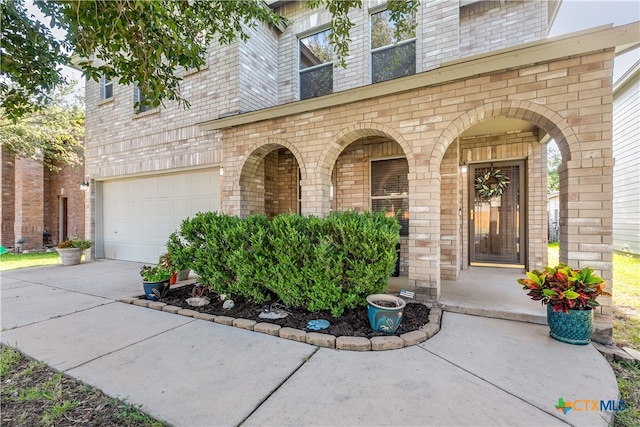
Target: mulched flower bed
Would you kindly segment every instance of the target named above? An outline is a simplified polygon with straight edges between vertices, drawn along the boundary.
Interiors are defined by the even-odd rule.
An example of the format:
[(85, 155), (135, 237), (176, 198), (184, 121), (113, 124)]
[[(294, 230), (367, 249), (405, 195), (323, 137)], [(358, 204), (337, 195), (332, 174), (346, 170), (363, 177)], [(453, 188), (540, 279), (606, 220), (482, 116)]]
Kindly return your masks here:
[[(388, 334), (374, 332), (370, 327), (366, 312), (366, 307), (345, 310), (342, 316), (335, 318), (327, 311), (321, 311), (313, 313), (300, 309), (287, 309), (289, 315), (282, 319), (263, 319), (259, 317), (260, 312), (272, 303), (259, 304), (238, 296), (233, 297), (234, 305), (233, 309), (225, 309), (218, 295), (206, 289), (204, 295), (211, 300), (209, 305), (198, 307), (189, 306), (185, 301), (192, 296), (193, 285), (187, 285), (176, 287), (172, 286), (166, 295), (158, 301), (163, 303), (217, 316), (227, 316), (237, 318), (241, 318), (279, 325), (306, 331), (308, 320), (325, 319), (330, 322), (330, 327), (316, 332), (337, 336), (350, 336), (371, 338), (377, 336), (388, 336)], [(428, 323), (429, 308), (420, 303), (409, 301), (405, 307), (402, 322), (395, 334), (397, 336), (417, 330)]]

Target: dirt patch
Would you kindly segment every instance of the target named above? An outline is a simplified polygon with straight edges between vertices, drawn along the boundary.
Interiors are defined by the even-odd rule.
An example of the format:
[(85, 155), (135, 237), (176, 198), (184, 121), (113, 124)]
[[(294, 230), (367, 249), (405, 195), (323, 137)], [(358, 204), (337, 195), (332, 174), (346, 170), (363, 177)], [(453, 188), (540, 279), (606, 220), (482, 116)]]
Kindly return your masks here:
[[(217, 295), (205, 289), (203, 296), (209, 297), (211, 304), (199, 307), (191, 307), (185, 301), (192, 296), (193, 285), (187, 285), (176, 288), (172, 287), (160, 302), (208, 314), (253, 320), (257, 322), (271, 323), (301, 330), (307, 330), (307, 323), (311, 320), (324, 319), (330, 321), (330, 326), (326, 329), (317, 332), (338, 336), (350, 336), (371, 338), (377, 336), (388, 336), (388, 334), (374, 332), (370, 327), (366, 312), (366, 307), (345, 310), (342, 316), (334, 318), (329, 311), (310, 312), (300, 309), (287, 309), (289, 315), (283, 319), (263, 319), (258, 316), (263, 309), (270, 307), (270, 303), (264, 304), (259, 304), (241, 297), (233, 297), (234, 305), (232, 309), (223, 309), (223, 303)], [(404, 310), (402, 322), (394, 335), (398, 336), (408, 332), (417, 330), (428, 323), (429, 309), (423, 304), (415, 302), (408, 302)]]

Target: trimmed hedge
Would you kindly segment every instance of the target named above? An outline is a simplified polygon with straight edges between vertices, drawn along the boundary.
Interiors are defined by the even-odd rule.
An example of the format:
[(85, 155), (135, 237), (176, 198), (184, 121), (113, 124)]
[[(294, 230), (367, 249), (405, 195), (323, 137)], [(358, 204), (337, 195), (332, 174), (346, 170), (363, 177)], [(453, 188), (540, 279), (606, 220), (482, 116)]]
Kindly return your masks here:
[(214, 212), (200, 213), (183, 221), (179, 230), (170, 236), (167, 247), (173, 263), (177, 269), (191, 268), (203, 282), (218, 294), (240, 295), (261, 302), (277, 300), (289, 307), (304, 308), (310, 311), (330, 310), (333, 316), (339, 317), (345, 309), (366, 305), (366, 295), (383, 292), (395, 267), (400, 226), (394, 216), (388, 217), (383, 213), (344, 211), (330, 214), (326, 219), (294, 214), (281, 214), (270, 220), (262, 213), (243, 219)]

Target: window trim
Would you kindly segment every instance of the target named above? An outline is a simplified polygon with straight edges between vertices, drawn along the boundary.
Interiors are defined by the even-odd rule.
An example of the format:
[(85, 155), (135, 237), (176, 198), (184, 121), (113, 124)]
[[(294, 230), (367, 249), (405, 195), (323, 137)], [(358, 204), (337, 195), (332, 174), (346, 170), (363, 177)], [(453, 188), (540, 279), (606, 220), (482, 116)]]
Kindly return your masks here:
[(150, 115), (159, 113), (159, 107), (154, 108), (150, 107), (144, 111), (137, 110), (135, 106), (136, 102), (139, 102), (139, 98), (141, 95), (140, 88), (134, 84), (133, 87), (133, 119), (143, 117)]
[[(393, 43), (375, 48), (372, 48), (372, 36), (373, 24), (372, 19), (373, 15), (386, 11), (388, 8), (386, 4), (374, 9), (369, 9), (369, 59), (369, 80), (370, 84), (375, 84), (373, 81), (373, 54), (377, 52), (392, 48), (396, 48), (412, 42), (416, 43), (415, 50), (416, 71), (413, 75), (417, 74), (418, 70), (417, 63), (417, 30), (413, 38), (406, 39), (396, 43)], [(385, 81), (394, 80), (392, 79), (386, 79), (375, 83), (380, 83)]]
[[(99, 86), (99, 93), (100, 91), (99, 100), (101, 102), (108, 102), (114, 100), (114, 83), (113, 79), (107, 80), (106, 76), (103, 74), (100, 79)], [(111, 96), (106, 97), (106, 87), (111, 85)]]
[(301, 33), (296, 36), (296, 47), (297, 67), (297, 71), (296, 75), (297, 79), (297, 96), (298, 100), (303, 100), (315, 98), (319, 97), (303, 98), (301, 96), (302, 91), (301, 88), (301, 74), (308, 71), (312, 71), (331, 65), (332, 69), (332, 80), (333, 84), (330, 93), (324, 95), (336, 93), (334, 91), (335, 83), (333, 69), (335, 62), (335, 58), (332, 52), (332, 60), (326, 62), (302, 69), (301, 68), (301, 52), (300, 45), (305, 38), (331, 30), (327, 24)]

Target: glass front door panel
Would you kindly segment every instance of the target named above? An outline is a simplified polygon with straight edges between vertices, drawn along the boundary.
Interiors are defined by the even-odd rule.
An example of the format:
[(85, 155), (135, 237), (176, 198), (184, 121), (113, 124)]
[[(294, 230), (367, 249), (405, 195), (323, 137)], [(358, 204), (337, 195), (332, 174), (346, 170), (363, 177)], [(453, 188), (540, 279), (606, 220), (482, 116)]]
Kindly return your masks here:
[(521, 223), (521, 164), (494, 164), (485, 166), (481, 165), (475, 166), (472, 171), (471, 193), (472, 199), (471, 230), (471, 261), (476, 263), (497, 264), (523, 264), (524, 260)]

